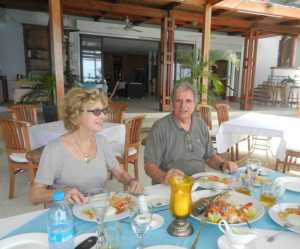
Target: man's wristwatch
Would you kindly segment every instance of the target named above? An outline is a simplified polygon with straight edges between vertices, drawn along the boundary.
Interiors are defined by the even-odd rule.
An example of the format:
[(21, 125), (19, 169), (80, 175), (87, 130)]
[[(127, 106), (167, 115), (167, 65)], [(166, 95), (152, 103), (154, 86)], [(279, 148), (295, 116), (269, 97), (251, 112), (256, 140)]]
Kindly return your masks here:
[(220, 171), (224, 172), (224, 167), (225, 161), (222, 161), (219, 165), (219, 167)]

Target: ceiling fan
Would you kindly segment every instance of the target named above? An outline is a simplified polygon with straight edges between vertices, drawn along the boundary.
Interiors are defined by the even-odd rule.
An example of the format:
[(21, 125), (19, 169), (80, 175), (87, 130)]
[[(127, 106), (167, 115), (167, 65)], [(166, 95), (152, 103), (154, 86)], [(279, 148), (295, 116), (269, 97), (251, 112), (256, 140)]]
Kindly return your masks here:
[(128, 16), (126, 16), (125, 22), (125, 26), (122, 28), (127, 31), (142, 32), (142, 31), (135, 28), (134, 29), (134, 25), (130, 20)]

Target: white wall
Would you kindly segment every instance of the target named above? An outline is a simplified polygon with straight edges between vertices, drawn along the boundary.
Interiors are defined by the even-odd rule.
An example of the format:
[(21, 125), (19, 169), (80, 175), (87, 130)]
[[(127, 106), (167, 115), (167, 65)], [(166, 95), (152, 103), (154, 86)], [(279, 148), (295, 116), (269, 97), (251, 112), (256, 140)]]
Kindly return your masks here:
[(256, 86), (260, 84), (264, 81), (268, 79), (268, 77), (271, 73), (271, 69), (269, 68), (277, 66), (278, 55), (279, 47), (279, 42), (281, 38), (280, 36), (275, 36), (277, 37), (274, 37), (259, 39), (257, 51), (256, 70), (254, 86)]
[(300, 39), (299, 35), (297, 39), (296, 54), (296, 67), (300, 67)]
[[(23, 29), (22, 24), (31, 24), (42, 25), (46, 26), (48, 23), (48, 14), (46, 13), (25, 11), (8, 9), (4, 17), (2, 16), (0, 20), (0, 75), (6, 75), (8, 80), (9, 99), (13, 100), (13, 93), (15, 86), (16, 75), (21, 74), (25, 75), (26, 68), (25, 67), (24, 44), (23, 33)], [(64, 22), (65, 26), (70, 26), (74, 25), (74, 21), (75, 17), (69, 16), (64, 17)]]

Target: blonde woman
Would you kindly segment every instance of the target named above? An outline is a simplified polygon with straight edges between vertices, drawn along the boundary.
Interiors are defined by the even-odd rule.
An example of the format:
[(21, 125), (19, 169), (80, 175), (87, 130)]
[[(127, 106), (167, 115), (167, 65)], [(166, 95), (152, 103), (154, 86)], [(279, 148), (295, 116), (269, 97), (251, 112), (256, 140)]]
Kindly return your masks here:
[(120, 166), (109, 144), (104, 137), (96, 134), (102, 130), (102, 123), (108, 110), (108, 103), (105, 95), (94, 90), (86, 90), (79, 88), (74, 88), (69, 91), (65, 97), (63, 110), (64, 112), (64, 124), (68, 132), (64, 135), (48, 144), (43, 151), (35, 180), (30, 190), (29, 196), (32, 203), (37, 204), (51, 201), (52, 192), (57, 188), (65, 190), (65, 199), (72, 203), (81, 204), (86, 201), (84, 194), (97, 190), (102, 190), (107, 179), (109, 170), (121, 183), (128, 185), (129, 191), (134, 192), (139, 192), (143, 191), (143, 187)]

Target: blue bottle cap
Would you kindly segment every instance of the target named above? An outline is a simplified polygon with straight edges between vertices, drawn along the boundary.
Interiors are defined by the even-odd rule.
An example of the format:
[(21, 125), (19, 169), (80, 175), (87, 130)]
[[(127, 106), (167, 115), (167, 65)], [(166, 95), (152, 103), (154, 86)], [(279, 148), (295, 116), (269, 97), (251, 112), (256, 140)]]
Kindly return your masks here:
[(53, 192), (52, 196), (52, 200), (55, 201), (60, 201), (64, 200), (64, 192)]

